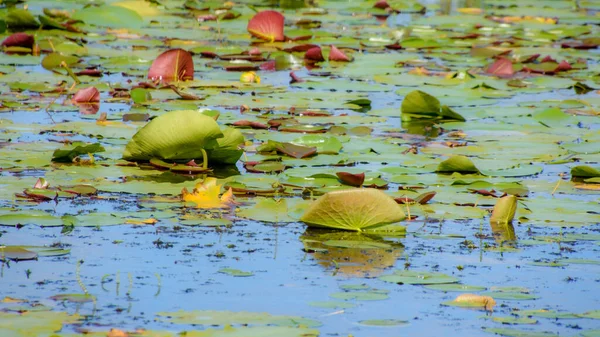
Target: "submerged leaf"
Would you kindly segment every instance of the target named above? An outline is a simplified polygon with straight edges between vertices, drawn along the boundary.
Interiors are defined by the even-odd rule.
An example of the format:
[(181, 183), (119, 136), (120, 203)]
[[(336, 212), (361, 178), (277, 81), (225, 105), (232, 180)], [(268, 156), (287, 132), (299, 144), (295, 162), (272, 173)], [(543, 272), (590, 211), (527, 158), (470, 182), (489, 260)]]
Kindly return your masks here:
[(327, 193), (314, 202), (304, 214), (300, 220), (311, 226), (330, 228), (359, 231), (365, 228), (397, 222), (406, 218), (402, 208), (393, 199), (383, 192), (378, 190), (370, 189), (356, 189), (337, 191)]

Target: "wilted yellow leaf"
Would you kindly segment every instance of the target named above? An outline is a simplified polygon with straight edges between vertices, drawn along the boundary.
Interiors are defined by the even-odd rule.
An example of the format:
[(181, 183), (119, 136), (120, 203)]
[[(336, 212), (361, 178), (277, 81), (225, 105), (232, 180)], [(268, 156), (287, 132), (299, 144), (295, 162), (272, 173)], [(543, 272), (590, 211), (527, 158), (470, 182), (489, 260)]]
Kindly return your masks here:
[(130, 219), (126, 220), (125, 224), (142, 225), (153, 225), (157, 223), (158, 221), (157, 219), (151, 218), (147, 218), (149, 219), (142, 220), (138, 220)]
[(235, 202), (234, 201), (233, 192), (231, 188), (220, 197), (219, 196), (221, 185), (217, 185), (217, 178), (210, 177), (197, 184), (191, 194), (185, 187), (182, 191), (182, 199), (187, 202), (192, 202), (196, 203), (198, 208), (204, 208), (208, 209), (213, 208), (226, 208)]
[(107, 333), (107, 337), (128, 337), (129, 335), (125, 331), (118, 329), (113, 328)]
[(6, 296), (1, 302), (6, 303), (23, 303), (27, 302), (27, 300), (15, 298)]
[(487, 311), (492, 311), (496, 303), (492, 297), (488, 296), (483, 296), (475, 294), (471, 294), (467, 293), (468, 294), (462, 294), (457, 297), (453, 302), (464, 304), (468, 304), (474, 306), (479, 306), (484, 307)]
[(460, 13), (465, 14), (481, 14), (483, 13), (483, 9), (479, 8), (475, 8), (469, 7), (471, 8), (459, 8), (456, 10)]

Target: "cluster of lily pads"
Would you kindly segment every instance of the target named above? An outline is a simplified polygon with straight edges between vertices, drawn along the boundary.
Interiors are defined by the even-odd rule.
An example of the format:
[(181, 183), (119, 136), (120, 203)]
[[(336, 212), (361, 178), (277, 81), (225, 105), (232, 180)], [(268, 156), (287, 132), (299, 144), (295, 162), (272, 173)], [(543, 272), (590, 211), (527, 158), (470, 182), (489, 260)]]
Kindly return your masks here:
[[(444, 304), (508, 312), (496, 304), (507, 295), (456, 284), (460, 279), (444, 274), (407, 270), (388, 271), (405, 252), (399, 241), (459, 238), (469, 250), (476, 245), (470, 239), (482, 239), (486, 252), (515, 253), (544, 242), (564, 244), (598, 239), (587, 232), (599, 224), (600, 140), (599, 5), (593, 1), (486, 1), (470, 7), (447, 8), (445, 1), (432, 5), (411, 1), (280, 1), (278, 8), (253, 0), (235, 2), (111, 0), (99, 5), (73, 1), (46, 2), (33, 0), (0, 2), (0, 154), (0, 226), (62, 227), (64, 236), (80, 226), (131, 225), (232, 227), (247, 220), (275, 224), (300, 223), (313, 227), (299, 237), (306, 253), (325, 270), (357, 278), (379, 276), (378, 281), (439, 287), (443, 292), (460, 287), (467, 292)], [(199, 318), (211, 316), (210, 324), (255, 324), (249, 328), (233, 327), (231, 334), (317, 335), (316, 324), (300, 317), (286, 318), (261, 317), (224, 318), (229, 313), (160, 313), (165, 320), (198, 323)], [(68, 254), (67, 248), (13, 245), (3, 239), (0, 259), (5, 262)], [(77, 203), (105, 202), (140, 204), (142, 211), (76, 211)], [(469, 224), (483, 220), (487, 225), (478, 232), (437, 233), (430, 227), (446, 221)], [(527, 262), (529, 266), (565, 267), (587, 259), (545, 257)], [(388, 298), (380, 290), (343, 290), (335, 299), (346, 301), (363, 297)], [(537, 314), (520, 309), (515, 320), (498, 316), (497, 323), (524, 324)], [(527, 331), (489, 327), (485, 331), (510, 336), (525, 336)], [(253, 272), (223, 267), (220, 274), (252, 278)], [(55, 319), (38, 314), (44, 330), (58, 331)], [(65, 211), (49, 212), (46, 207), (51, 201), (69, 205)], [(560, 235), (537, 235), (528, 240), (532, 229), (553, 233), (559, 227)], [(586, 311), (576, 317), (598, 318), (596, 311)], [(220, 336), (223, 330), (208, 330), (199, 335)], [(14, 313), (5, 313), (4, 322), (14, 319)], [(391, 320), (386, 323), (400, 325), (405, 321)], [(66, 323), (79, 318), (60, 317)], [(0, 329), (19, 331), (3, 324)]]

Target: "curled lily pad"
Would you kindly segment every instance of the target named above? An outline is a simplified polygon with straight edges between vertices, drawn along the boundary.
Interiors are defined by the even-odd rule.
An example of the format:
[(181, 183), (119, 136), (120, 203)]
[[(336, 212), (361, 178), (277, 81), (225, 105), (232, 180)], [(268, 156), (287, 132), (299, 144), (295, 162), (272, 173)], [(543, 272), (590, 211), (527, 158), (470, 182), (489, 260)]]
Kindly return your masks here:
[(514, 218), (517, 207), (517, 198), (513, 195), (508, 195), (498, 200), (493, 210), (490, 220), (490, 224), (496, 240), (501, 242), (506, 241), (512, 241), (516, 240), (515, 231), (512, 222)]
[(478, 173), (479, 171), (473, 163), (468, 157), (459, 155), (454, 155), (456, 156), (452, 156), (438, 165), (436, 172), (447, 173), (459, 172), (462, 173)]
[(93, 87), (89, 87), (82, 89), (81, 89), (73, 96), (72, 101), (72, 102), (77, 103), (96, 103), (100, 101), (100, 92), (96, 88), (92, 86)]
[(34, 36), (26, 33), (20, 32), (19, 33), (15, 33), (9, 36), (2, 42), (1, 47), (19, 47), (32, 48), (34, 43)]
[(600, 169), (592, 168), (594, 167), (583, 165), (579, 165), (574, 167), (571, 169), (571, 176), (574, 177), (589, 178), (600, 177)]
[(248, 24), (247, 29), (250, 34), (260, 39), (272, 42), (275, 41), (284, 41), (285, 38), (284, 33), (284, 24), (285, 18), (281, 13), (271, 10), (268, 10), (257, 13), (254, 17), (252, 17)]
[(406, 95), (401, 105), (402, 119), (406, 121), (409, 121), (413, 119), (439, 119), (443, 121), (456, 120), (461, 121), (465, 121), (464, 117), (457, 113), (446, 105), (441, 105), (439, 100), (433, 96), (420, 90), (415, 90)]
[(383, 192), (375, 189), (351, 189), (347, 190), (329, 192), (322, 196), (309, 207), (300, 220), (306, 223), (310, 226), (359, 231), (366, 228), (402, 221), (405, 217), (402, 207), (397, 204), (393, 199)]
[(213, 149), (218, 147), (217, 138), (222, 138), (223, 134), (214, 119), (195, 110), (181, 110), (166, 113), (152, 120), (136, 133), (126, 147), (122, 158), (132, 161), (147, 160), (154, 158), (177, 160), (177, 159), (192, 159), (204, 157), (203, 151), (207, 149)]
[(159, 55), (153, 62), (149, 70), (148, 78), (157, 82), (157, 80), (166, 82), (188, 80), (193, 80), (194, 76), (194, 65), (192, 57), (190, 53), (182, 49), (171, 49)]

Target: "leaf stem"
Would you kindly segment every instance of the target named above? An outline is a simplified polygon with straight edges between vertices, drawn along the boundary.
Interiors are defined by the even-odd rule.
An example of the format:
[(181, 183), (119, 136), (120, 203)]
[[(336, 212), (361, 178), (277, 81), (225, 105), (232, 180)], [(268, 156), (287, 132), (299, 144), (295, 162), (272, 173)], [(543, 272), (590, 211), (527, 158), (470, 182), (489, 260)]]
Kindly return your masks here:
[(201, 151), (203, 156), (203, 160), (202, 167), (203, 169), (207, 169), (208, 167), (208, 156), (206, 151), (204, 150), (206, 149), (201, 148)]

